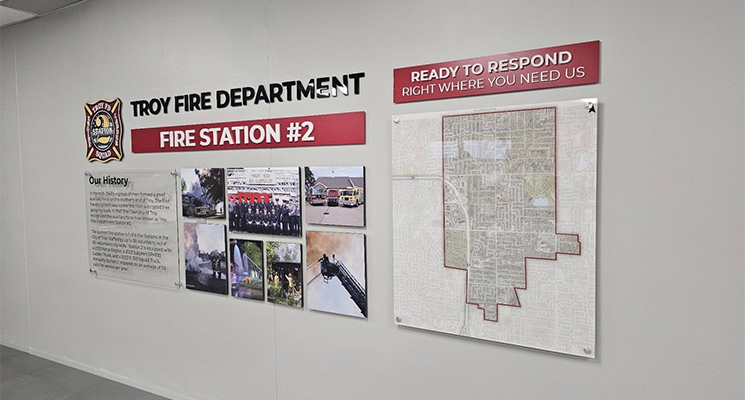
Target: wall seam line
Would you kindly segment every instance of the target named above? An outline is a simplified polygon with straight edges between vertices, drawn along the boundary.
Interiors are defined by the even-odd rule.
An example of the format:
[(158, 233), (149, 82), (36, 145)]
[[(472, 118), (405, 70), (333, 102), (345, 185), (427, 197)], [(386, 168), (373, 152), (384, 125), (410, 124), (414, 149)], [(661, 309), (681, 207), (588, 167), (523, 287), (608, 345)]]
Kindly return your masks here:
[[(265, 60), (266, 70), (266, 81), (269, 82), (271, 65), (270, 60), (270, 42), (269, 25), (267, 22), (269, 19), (269, 8), (270, 4), (269, 0), (265, 0), (265, 12), (264, 23), (266, 24), (265, 37), (265, 52), (266, 56)], [(277, 317), (276, 312), (277, 306), (273, 303), (274, 346), (275, 368), (274, 367), (275, 377), (275, 400), (279, 400), (279, 374), (278, 357), (277, 334)], [(269, 149), (269, 166), (273, 168), (273, 152), (271, 148)], [(268, 104), (268, 117), (272, 118), (272, 105)], [(264, 268), (266, 269), (267, 262), (265, 260), (265, 264)]]
[[(20, 192), (21, 202), (23, 239), (24, 255), (25, 277), (27, 303), (28, 345), (29, 351), (32, 347), (31, 330), (30, 296), (28, 255), (26, 221), (26, 213), (24, 189), (22, 184)], [(18, 84), (18, 74), (17, 61), (16, 44), (14, 41), (13, 46), (13, 51), (14, 71), (16, 98), (16, 109), (18, 128), (17, 126), (19, 159), (19, 171), (21, 182), (24, 182), (22, 155), (20, 106), (20, 102)]]
[[(3, 155), (2, 148), (2, 141), (0, 138), (0, 180), (2, 176), (2, 153)], [(0, 192), (0, 225), (2, 222), (2, 195)], [(3, 343), (2, 338), (2, 318), (0, 318), (0, 344)], [(0, 261), (0, 280), (3, 274), (2, 272), (3, 270), (2, 261)], [(0, 243), (3, 243), (2, 234), (2, 230), (0, 227)], [(2, 289), (0, 284), (0, 303), (1, 303), (2, 298)], [(2, 107), (0, 107), (0, 122), (2, 119), (2, 113), (3, 115)], [(1, 304), (0, 305), (0, 315), (2, 312), (2, 308)]]
[(275, 367), (275, 399), (277, 400), (279, 399), (278, 392), (278, 364), (277, 359), (278, 361), (277, 350), (277, 340), (276, 317), (276, 304), (273, 304), (274, 318), (274, 345)]

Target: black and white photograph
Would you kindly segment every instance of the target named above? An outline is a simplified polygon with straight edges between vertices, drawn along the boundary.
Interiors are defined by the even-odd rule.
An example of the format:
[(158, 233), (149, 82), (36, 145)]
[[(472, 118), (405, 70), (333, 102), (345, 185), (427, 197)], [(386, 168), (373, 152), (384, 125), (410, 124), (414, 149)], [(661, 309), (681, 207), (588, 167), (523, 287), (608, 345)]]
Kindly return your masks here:
[(226, 253), (226, 234), (224, 225), (185, 222), (184, 227), (184, 250), (186, 277), (186, 288), (188, 289), (226, 295), (228, 294), (228, 273)]
[(187, 168), (181, 170), (182, 214), (184, 217), (195, 218), (203, 218), (220, 219), (225, 218), (225, 209), (224, 205), (225, 191), (224, 169), (220, 168)]
[(231, 232), (281, 236), (291, 236), (298, 237), (302, 236), (302, 205), (300, 199), (300, 172), (298, 167), (280, 168), (241, 168), (227, 168), (229, 228)]
[(365, 168), (361, 166), (306, 167), (305, 166), (305, 188), (306, 220), (307, 224), (319, 225), (365, 227)]

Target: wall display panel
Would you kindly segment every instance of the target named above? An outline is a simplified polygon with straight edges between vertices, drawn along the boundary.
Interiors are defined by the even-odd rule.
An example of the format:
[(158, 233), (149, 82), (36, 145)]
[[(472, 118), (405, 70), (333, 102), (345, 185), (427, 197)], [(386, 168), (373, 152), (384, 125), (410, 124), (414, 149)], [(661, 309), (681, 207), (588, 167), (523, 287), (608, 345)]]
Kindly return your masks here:
[(365, 144), (365, 111), (343, 113), (238, 121), (131, 129), (131, 143), (133, 153), (171, 152), (296, 147), (351, 145)]
[(344, 166), (310, 167), (305, 166), (305, 184), (306, 220), (307, 224), (365, 227), (365, 168), (361, 166)]
[(233, 297), (264, 301), (264, 270), (263, 242), (251, 240), (231, 239), (229, 249), (231, 259), (230, 264), (230, 271), (231, 293)]
[(302, 308), (303, 306), (303, 279), (302, 256), (302, 244), (296, 243), (268, 241), (266, 245), (267, 273), (267, 293), (268, 301), (273, 303)]
[(225, 218), (225, 186), (224, 169), (220, 168), (187, 168), (181, 170), (182, 215), (185, 217), (219, 219)]
[[(376, 3), (300, 2), (290, 1), (148, 2), (134, 8), (116, 0), (78, 2), (74, 7), (0, 29), (0, 319), (0, 343), (172, 399), (390, 399), (687, 399), (745, 399), (745, 267), (745, 193), (745, 2), (716, 2), (714, 7), (700, 7), (700, 2), (542, 2), (452, 1)], [(394, 325), (391, 115), (529, 104), (599, 96), (598, 157), (596, 360)], [(366, 229), (308, 225), (303, 229), (366, 233), (370, 273), (367, 278), (370, 321), (185, 291), (166, 290), (89, 275), (84, 176), (85, 171), (164, 170), (199, 167), (359, 165), (367, 166)], [(600, 39), (600, 84), (393, 104), (394, 68), (456, 60)], [(249, 145), (204, 151), (197, 129), (192, 152), (148, 153), (135, 151), (134, 131), (152, 128), (155, 149), (180, 145), (177, 136), (160, 146), (160, 127), (199, 125), (211, 129), (232, 123), (359, 110), (366, 110), (369, 135), (364, 145), (268, 148)], [(334, 97), (264, 103), (218, 108), (217, 91), (300, 80), (306, 88), (312, 79), (365, 71), (360, 94)], [(84, 102), (121, 97), (124, 159), (103, 164), (85, 161)], [(213, 109), (175, 112), (176, 95), (210, 92)], [(134, 100), (170, 99), (169, 112), (135, 117)], [(226, 220), (181, 219), (178, 173), (173, 181), (179, 242), (183, 242), (183, 221), (228, 225)], [(528, 296), (538, 282), (529, 275), (527, 291), (518, 290), (523, 308), (499, 306), (499, 325), (506, 321), (506, 310), (525, 312)], [(282, 241), (284, 237), (236, 233), (228, 238)], [(484, 65), (484, 87), (504, 82)], [(301, 130), (298, 143), (318, 143), (322, 130), (316, 122), (312, 142), (302, 142), (308, 128)], [(276, 130), (288, 144), (289, 123)], [(104, 42), (107, 56), (91, 56)], [(309, 20), (329, 23), (309, 29)], [(333, 381), (314, 371), (332, 371)], [(184, 281), (182, 255), (176, 259)], [(230, 343), (215, 338), (225, 331)], [(439, 79), (419, 84), (441, 86)]]
[(188, 289), (226, 295), (228, 294), (228, 276), (226, 250), (226, 234), (224, 225), (193, 223), (187, 221), (184, 225), (184, 251), (186, 275), (186, 288)]
[(301, 218), (302, 206), (300, 198), (300, 172), (298, 167), (280, 168), (239, 168), (227, 168), (229, 227), (231, 232), (249, 233), (282, 236), (302, 236), (302, 229)]
[(394, 310), (396, 322), (402, 325), (594, 358), (595, 334), (595, 236), (597, 153), (597, 105), (594, 99), (515, 107), (457, 111), (395, 117), (392, 129), (393, 157), (393, 184)]
[(98, 276), (176, 289), (181, 283), (178, 256), (177, 208), (176, 202), (175, 177), (171, 171), (94, 171), (85, 173), (85, 185), (87, 205), (88, 254), (90, 269)]
[(308, 266), (305, 271), (308, 277), (307, 289), (308, 307), (312, 310), (323, 311), (363, 318), (367, 318), (366, 261), (365, 234), (308, 231), (306, 249)]
[(495, 55), (394, 69), (394, 103), (400, 103), (481, 95), (591, 84), (599, 82), (600, 41), (591, 41)]

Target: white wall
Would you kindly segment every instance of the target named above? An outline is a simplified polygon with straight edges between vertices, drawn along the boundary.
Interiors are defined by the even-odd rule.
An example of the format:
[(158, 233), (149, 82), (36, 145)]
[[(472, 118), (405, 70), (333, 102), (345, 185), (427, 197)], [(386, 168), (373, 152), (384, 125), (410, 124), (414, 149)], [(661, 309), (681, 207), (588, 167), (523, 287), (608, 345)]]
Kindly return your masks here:
[(5, 29), (0, 31), (0, 255), (0, 330), (0, 340), (4, 344), (23, 349), (30, 347), (29, 334), (29, 319), (26, 250), (26, 229), (24, 217), (25, 208), (23, 197), (22, 167), (19, 140), (20, 127), (16, 78), (15, 45), (5, 42)]
[[(745, 12), (742, 1), (579, 1), (531, 2), (509, 1), (269, 1), (133, 1), (93, 0), (42, 18), (0, 30), (0, 341), (179, 398), (382, 399), (550, 398), (555, 399), (742, 399), (745, 394), (745, 213), (745, 120)], [(596, 96), (601, 100), (599, 158), (597, 360), (590, 360), (394, 327), (392, 320), (390, 117), (395, 114), (564, 100)], [(87, 272), (83, 171), (204, 166), (276, 166), (333, 164), (367, 165), (369, 321), (194, 293), (169, 291), (96, 279)], [(392, 68), (564, 44), (601, 39), (601, 83), (597, 85), (400, 105), (392, 104)], [(131, 107), (125, 107), (125, 162), (89, 165), (84, 156), (84, 102), (119, 96), (124, 101), (365, 70), (360, 96), (133, 119)], [(129, 128), (351, 111), (367, 111), (367, 145), (351, 147), (134, 155), (129, 150)]]

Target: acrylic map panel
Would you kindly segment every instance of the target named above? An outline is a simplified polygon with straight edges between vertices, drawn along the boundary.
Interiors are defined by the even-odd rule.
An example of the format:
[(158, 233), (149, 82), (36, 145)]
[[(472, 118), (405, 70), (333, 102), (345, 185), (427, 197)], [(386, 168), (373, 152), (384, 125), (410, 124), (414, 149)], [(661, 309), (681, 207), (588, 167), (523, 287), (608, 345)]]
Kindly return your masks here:
[(393, 126), (394, 302), (396, 321), (401, 325), (538, 348), (594, 358), (595, 290), (595, 226), (597, 119), (596, 106), (591, 113), (586, 104), (595, 99), (519, 107), (399, 116)]

